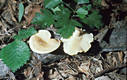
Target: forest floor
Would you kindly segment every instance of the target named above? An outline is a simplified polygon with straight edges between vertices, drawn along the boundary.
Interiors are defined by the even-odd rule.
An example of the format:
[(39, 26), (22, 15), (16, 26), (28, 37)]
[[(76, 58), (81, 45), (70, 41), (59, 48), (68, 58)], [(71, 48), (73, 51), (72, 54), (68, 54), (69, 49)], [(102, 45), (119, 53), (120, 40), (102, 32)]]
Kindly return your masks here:
[[(106, 8), (101, 10), (101, 13), (105, 14), (103, 15), (104, 23), (105, 23), (104, 27), (98, 30), (95, 29), (94, 33), (93, 31), (95, 41), (92, 44), (92, 46), (90, 50), (86, 53), (82, 53), (74, 56), (70, 56), (66, 54), (61, 55), (61, 54), (55, 55), (57, 54), (46, 54), (42, 55), (31, 52), (31, 57), (29, 61), (22, 67), (15, 72), (15, 73), (11, 72), (5, 64), (0, 59), (0, 80), (127, 80), (127, 28), (127, 0), (102, 0), (102, 6), (106, 6), (104, 7)], [(12, 37), (17, 34), (20, 29), (24, 29), (34, 25), (30, 24), (30, 23), (36, 12), (39, 12), (40, 8), (44, 5), (42, 5), (43, 1), (41, 0), (21, 0), (24, 4), (25, 8), (25, 12), (22, 20), (19, 24), (18, 19), (18, 5), (20, 1), (16, 0), (0, 0), (0, 49), (1, 49), (11, 42), (13, 41)], [(58, 51), (58, 53), (62, 53), (60, 52)]]

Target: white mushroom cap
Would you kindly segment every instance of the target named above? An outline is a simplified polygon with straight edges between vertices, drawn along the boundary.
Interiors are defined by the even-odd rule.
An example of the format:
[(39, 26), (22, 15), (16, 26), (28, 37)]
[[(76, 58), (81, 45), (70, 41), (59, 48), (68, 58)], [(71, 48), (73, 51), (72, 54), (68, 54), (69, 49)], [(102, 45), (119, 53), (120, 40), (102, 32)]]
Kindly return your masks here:
[(91, 48), (91, 44), (89, 43), (93, 42), (93, 34), (92, 33), (88, 34), (87, 33), (82, 36), (82, 41), (81, 39), (80, 45), (84, 52), (86, 52)]
[(39, 32), (31, 36), (29, 40), (29, 45), (32, 51), (40, 54), (43, 54), (51, 52), (57, 49), (60, 45), (60, 40), (52, 39), (51, 40), (51, 35), (49, 31), (47, 30), (39, 30)]
[(73, 32), (73, 34), (70, 38), (66, 39), (61, 38), (63, 39), (61, 39), (63, 43), (64, 52), (70, 55), (75, 55), (79, 53), (80, 52), (87, 52), (91, 46), (91, 44), (90, 44), (93, 40), (93, 34), (92, 33), (88, 34), (86, 33), (82, 35), (79, 34), (83, 31), (79, 29), (77, 28), (76, 27), (75, 32)]

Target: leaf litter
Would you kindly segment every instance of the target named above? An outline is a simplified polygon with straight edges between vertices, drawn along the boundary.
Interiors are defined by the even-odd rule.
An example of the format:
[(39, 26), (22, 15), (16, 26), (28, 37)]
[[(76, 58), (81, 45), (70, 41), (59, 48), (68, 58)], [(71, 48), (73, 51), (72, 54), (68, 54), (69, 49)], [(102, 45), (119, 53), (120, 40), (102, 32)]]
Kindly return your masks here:
[[(84, 54), (79, 54), (75, 56), (69, 56), (64, 54), (61, 50), (56, 52), (54, 52), (53, 56), (49, 54), (45, 55), (34, 55), (32, 52), (32, 57), (29, 62), (28, 62), (20, 69), (17, 72), (13, 73), (7, 68), (2, 69), (1, 66), (5, 66), (5, 64), (3, 64), (0, 60), (0, 69), (0, 74), (2, 74), (1, 80), (2, 79), (10, 79), (23, 80), (27, 79), (32, 80), (39, 80), (37, 79), (44, 80), (61, 80), (59, 79), (66, 80), (75, 80), (79, 79), (82, 80), (93, 79), (98, 80), (98, 78), (102, 79), (110, 79), (108, 80), (117, 79), (126, 80), (126, 70), (127, 57), (127, 53), (126, 50), (118, 50), (114, 52), (115, 51), (98, 52), (94, 52), (97, 54), (95, 55), (91, 52), (92, 48), (88, 53)], [(1, 49), (11, 42), (13, 41), (13, 40), (12, 36), (16, 35), (19, 30), (23, 28), (22, 26), (25, 25), (31, 25), (30, 23), (34, 16), (36, 12), (41, 12), (39, 11), (42, 6), (42, 0), (33, 0), (29, 2), (24, 0), (22, 2), (24, 3), (25, 13), (22, 18), (21, 23), (17, 23), (18, 17), (19, 16), (15, 13), (18, 13), (18, 6), (19, 1), (13, 0), (15, 1), (9, 0), (8, 0), (8, 4), (12, 7), (11, 13), (7, 11), (8, 5), (4, 4), (3, 8), (0, 11), (2, 11), (0, 17), (0, 49)], [(114, 0), (111, 4), (113, 7), (117, 7), (114, 9), (112, 9), (112, 11), (109, 15), (110, 17), (113, 12), (113, 14), (112, 18), (110, 22), (110, 23), (103, 28), (101, 28), (105, 30), (105, 28), (109, 31), (104, 31), (99, 29), (97, 35), (101, 33), (104, 36), (100, 37), (97, 37), (100, 45), (104, 45), (103, 41), (108, 42), (105, 44), (111, 44), (113, 43), (111, 42), (116, 40), (112, 40), (108, 43), (111, 35), (109, 30), (111, 30), (111, 32), (113, 32), (111, 29), (112, 25), (115, 25), (119, 22), (121, 23), (121, 20), (126, 23), (127, 19), (127, 15), (126, 14), (122, 15), (124, 13), (126, 13), (126, 5), (125, 1), (121, 3), (119, 2), (114, 2)], [(110, 5), (106, 0), (101, 0), (103, 1), (102, 6), (104, 6), (104, 10), (110, 8)], [(119, 44), (117, 40), (116, 42), (117, 44), (114, 46), (119, 46)], [(114, 30), (115, 29), (118, 30), (118, 28), (115, 28), (117, 26), (114, 26)], [(24, 24), (23, 22), (27, 22), (25, 21), (29, 22)], [(36, 7), (31, 7), (31, 5)], [(118, 67), (123, 67), (122, 69)], [(8, 73), (2, 73), (4, 72), (2, 71), (6, 72)], [(109, 39), (105, 39), (105, 38), (105, 37)], [(118, 11), (120, 10), (121, 12)], [(98, 45), (93, 45), (96, 46)]]

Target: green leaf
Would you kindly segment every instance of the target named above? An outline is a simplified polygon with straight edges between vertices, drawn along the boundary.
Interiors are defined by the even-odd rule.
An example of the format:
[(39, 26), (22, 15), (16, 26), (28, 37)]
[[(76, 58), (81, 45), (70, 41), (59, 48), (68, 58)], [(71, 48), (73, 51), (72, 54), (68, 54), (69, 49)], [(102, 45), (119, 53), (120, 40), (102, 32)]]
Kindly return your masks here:
[(85, 4), (83, 7), (84, 9), (88, 10), (88, 11), (92, 9), (92, 5), (90, 4), (86, 6)]
[(45, 8), (49, 8), (49, 9), (54, 7), (61, 3), (63, 1), (61, 0), (44, 0), (44, 4)]
[(76, 26), (81, 26), (81, 24), (75, 20), (71, 19), (70, 16), (71, 18), (71, 13), (72, 13), (69, 9), (64, 7), (63, 5), (59, 5), (57, 9), (58, 10), (53, 11), (53, 13), (52, 13), (47, 9), (42, 10), (42, 12), (43, 14), (38, 13), (34, 19), (33, 18), (33, 23), (39, 25), (41, 25), (43, 28), (50, 27), (51, 24), (54, 24), (54, 26), (57, 30), (57, 32), (61, 34), (61, 36), (65, 38), (70, 37), (75, 29)]
[(18, 19), (19, 23), (20, 22), (23, 16), (24, 12), (24, 5), (21, 3), (20, 2), (19, 6)]
[(101, 28), (99, 27), (103, 26), (102, 20), (101, 22), (102, 16), (98, 14), (100, 13), (96, 10), (95, 10), (89, 15), (87, 15), (89, 16), (83, 19), (82, 18), (82, 22), (83, 22), (91, 27)]
[(27, 59), (28, 61), (30, 56), (30, 51), (26, 43), (25, 42), (16, 40), (16, 41), (13, 42), (7, 45), (6, 47), (2, 48), (2, 50), (0, 52), (0, 57), (7, 66), (14, 72), (26, 63)]
[[(71, 19), (72, 20), (68, 19), (66, 20), (62, 21), (64, 20), (60, 20), (55, 24), (55, 28), (56, 26), (58, 30), (56, 31), (60, 34), (62, 34), (60, 35), (64, 38), (67, 38), (71, 36), (74, 31), (76, 26), (81, 26), (81, 24), (75, 20)], [(60, 27), (57, 27), (58, 26)]]
[(54, 15), (47, 9), (46, 9), (42, 10), (42, 12), (44, 14), (38, 13), (37, 12), (34, 18), (33, 17), (32, 23), (35, 24), (39, 25), (44, 28), (46, 28), (48, 25), (48, 27), (52, 24), (54, 24)]
[(57, 11), (61, 11), (59, 7), (54, 8), (50, 9), (55, 13)]
[(74, 0), (79, 4), (89, 3), (89, 0)]
[(55, 24), (54, 24), (57, 29), (57, 33), (61, 34), (62, 37), (67, 38), (71, 36), (74, 31), (76, 26), (81, 26), (81, 24), (75, 20), (71, 19), (70, 20), (71, 13), (69, 9), (68, 8), (64, 8), (64, 6), (61, 6), (59, 7), (60, 11), (55, 12)]
[(71, 13), (69, 10), (70, 9), (65, 8), (62, 6), (60, 6), (60, 11), (55, 12), (54, 19), (55, 17), (55, 24), (56, 26), (54, 27), (59, 28), (60, 27), (69, 21), (69, 20)]
[(102, 0), (93, 0), (93, 5), (97, 7), (100, 7), (101, 5)]
[(92, 8), (91, 4), (87, 5), (85, 5), (79, 8), (78, 8), (76, 12), (78, 17), (82, 19), (87, 15), (88, 15), (88, 10), (89, 12)]
[(76, 12), (80, 18), (84, 18), (88, 13), (88, 10), (86, 10), (83, 8), (79, 8)]
[(68, 37), (72, 36), (73, 32), (75, 31), (75, 27), (79, 26), (80, 28), (81, 26), (81, 24), (75, 20), (72, 19), (70, 20), (63, 25), (61, 29), (58, 30), (58, 34), (59, 32), (63, 38), (70, 38)]
[(38, 32), (32, 27), (31, 27), (27, 29), (23, 29), (18, 32), (18, 35), (14, 36), (14, 39), (19, 40), (25, 39)]
[(63, 27), (57, 31), (60, 35), (61, 34), (62, 37), (65, 38), (70, 38), (68, 37), (72, 36), (73, 31), (74, 33), (75, 28), (76, 27), (70, 24), (67, 25), (63, 25)]

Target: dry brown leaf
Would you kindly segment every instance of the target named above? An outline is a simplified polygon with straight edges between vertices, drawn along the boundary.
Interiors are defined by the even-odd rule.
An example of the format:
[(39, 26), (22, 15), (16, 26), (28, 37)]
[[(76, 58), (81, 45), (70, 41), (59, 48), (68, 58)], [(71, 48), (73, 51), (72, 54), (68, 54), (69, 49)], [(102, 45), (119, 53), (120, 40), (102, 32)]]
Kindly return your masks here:
[(77, 80), (74, 76), (70, 76), (67, 80)]
[(86, 74), (87, 78), (90, 74), (90, 61), (87, 62), (89, 63), (83, 63), (79, 66), (78, 67), (79, 71), (80, 71)]
[(118, 52), (118, 56), (121, 64), (122, 62), (123, 64), (123, 52)]
[(17, 22), (16, 18), (14, 16), (14, 11), (12, 7), (12, 5), (8, 4), (10, 13), (13, 21), (16, 22)]
[(5, 5), (6, 1), (7, 0), (0, 0), (0, 8), (1, 10), (4, 5)]
[(24, 16), (27, 22), (28, 22), (28, 26), (30, 24), (32, 20), (35, 15), (35, 13), (40, 12), (41, 6), (37, 5), (33, 5), (31, 4), (25, 8), (25, 16)]
[(43, 78), (44, 72), (41, 73), (40, 72), (36, 78), (36, 80), (39, 80)]
[(116, 57), (113, 56), (112, 58), (113, 62), (112, 61), (113, 66), (117, 66), (117, 62), (118, 64)]
[(32, 72), (33, 72), (32, 68), (30, 67), (28, 67), (28, 68), (24, 70), (24, 75), (27, 77), (29, 77), (31, 73)]
[(121, 4), (119, 8), (120, 8), (121, 11), (126, 12), (127, 10), (127, 3), (122, 3), (124, 4)]
[(109, 5), (105, 2), (107, 1), (103, 0), (101, 1), (101, 5), (107, 8), (109, 8)]

